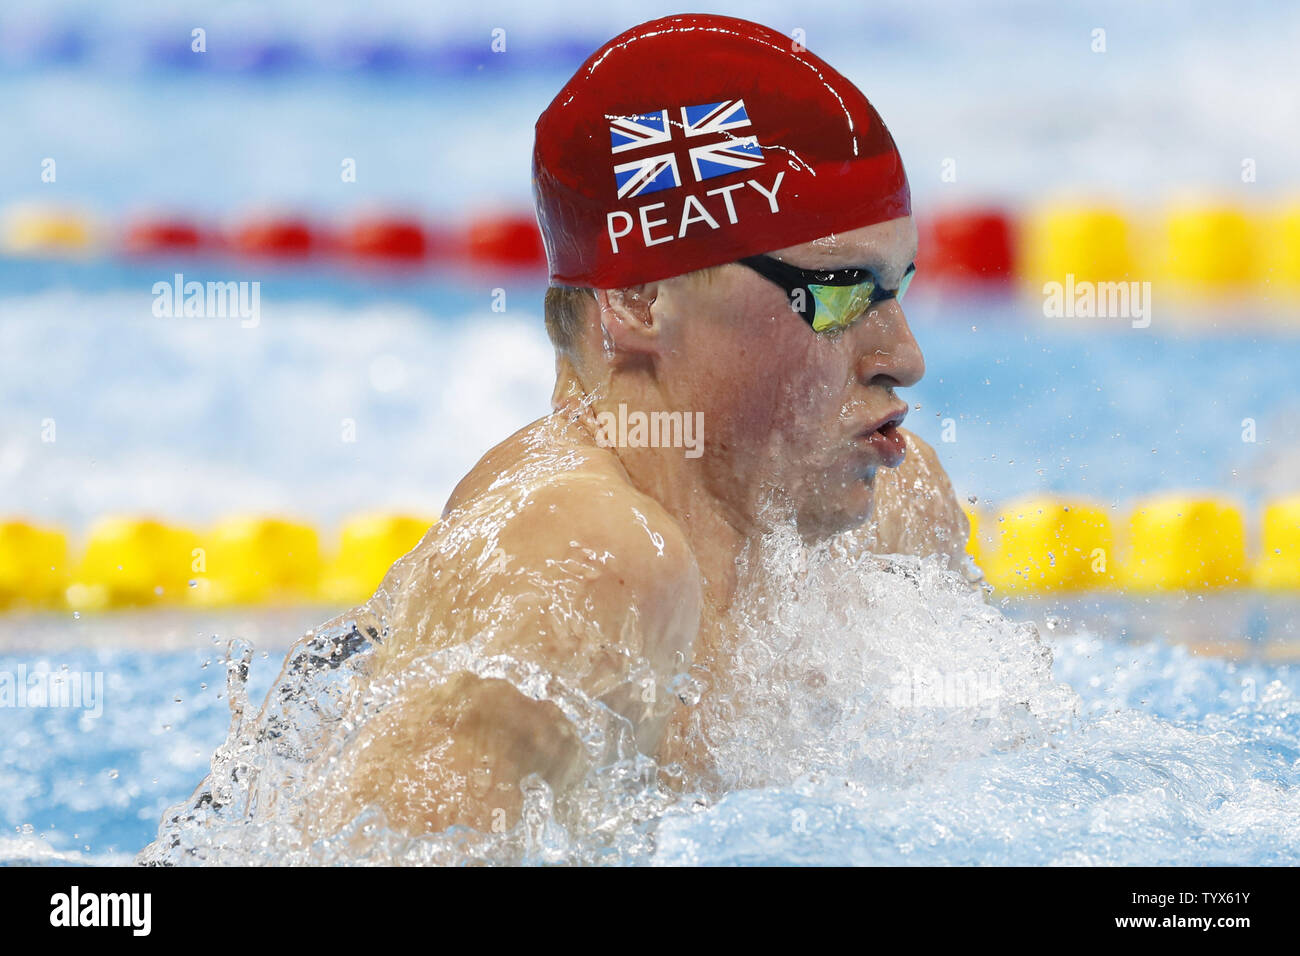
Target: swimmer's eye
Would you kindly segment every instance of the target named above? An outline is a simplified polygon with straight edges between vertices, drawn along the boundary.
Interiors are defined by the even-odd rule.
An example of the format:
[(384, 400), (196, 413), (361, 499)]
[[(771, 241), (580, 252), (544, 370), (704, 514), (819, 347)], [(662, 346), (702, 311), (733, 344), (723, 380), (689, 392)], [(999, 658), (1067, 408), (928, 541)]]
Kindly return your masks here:
[(785, 290), (792, 308), (818, 333), (832, 333), (844, 330), (877, 303), (904, 296), (915, 273), (915, 264), (910, 264), (896, 290), (885, 289), (874, 272), (865, 268), (851, 268), (836, 270), (803, 270), (765, 255), (740, 259), (739, 262)]

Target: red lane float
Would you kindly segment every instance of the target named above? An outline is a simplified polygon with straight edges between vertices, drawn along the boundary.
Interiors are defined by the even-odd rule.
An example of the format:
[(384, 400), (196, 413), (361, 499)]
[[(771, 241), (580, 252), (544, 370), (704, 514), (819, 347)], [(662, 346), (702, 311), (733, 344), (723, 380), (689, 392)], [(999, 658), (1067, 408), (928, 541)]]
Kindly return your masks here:
[(414, 262), (422, 260), (434, 253), (442, 244), (416, 220), (372, 217), (355, 221), (344, 234), (341, 241), (341, 251), (348, 255), (369, 260), (385, 260)]
[(265, 218), (246, 221), (234, 233), (232, 247), (238, 253), (251, 256), (279, 258), (302, 258), (322, 250), (327, 243), (305, 220), (293, 218)]
[[(534, 217), (527, 212), (479, 214), (462, 227), (439, 226), (402, 213), (367, 213), (345, 222), (337, 231), (297, 215), (253, 215), (225, 230), (179, 216), (148, 214), (128, 219), (115, 250), (127, 255), (228, 254), (264, 259), (301, 260), (329, 257), (372, 265), (386, 262), (411, 264), (470, 263), (482, 266), (537, 270), (546, 269), (545, 249)], [(1021, 228), (1015, 217), (994, 208), (981, 206), (945, 212), (919, 221), (921, 237), (918, 265), (925, 285), (1002, 285), (1029, 268), (1036, 247), (1027, 242), (1030, 225), (1026, 225), (1022, 257), (1018, 244)], [(80, 249), (88, 244), (83, 224), (47, 218), (30, 225), (23, 219), (0, 230), (0, 240), (11, 248)]]
[(518, 215), (514, 216), (483, 216), (471, 222), (466, 235), (466, 255), (476, 263), (527, 268), (546, 268), (546, 256), (540, 232), (533, 216)]
[(980, 208), (954, 211), (938, 214), (922, 224), (918, 271), (925, 282), (932, 279), (947, 283), (1000, 283), (1010, 281), (1015, 271), (1015, 245), (1012, 225), (1005, 214), (997, 210)]
[(212, 238), (193, 223), (181, 219), (159, 218), (155, 219), (143, 218), (129, 223), (123, 234), (122, 245), (125, 252), (130, 255), (148, 255), (164, 253), (192, 253), (212, 247)]

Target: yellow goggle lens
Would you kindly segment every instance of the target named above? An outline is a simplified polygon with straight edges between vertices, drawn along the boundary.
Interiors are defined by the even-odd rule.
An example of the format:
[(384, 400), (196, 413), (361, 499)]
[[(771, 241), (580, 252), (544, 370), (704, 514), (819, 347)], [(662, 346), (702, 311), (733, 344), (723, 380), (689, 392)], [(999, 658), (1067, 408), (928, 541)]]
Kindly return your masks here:
[[(817, 333), (847, 328), (865, 312), (875, 298), (877, 285), (873, 279), (852, 286), (808, 285), (816, 305), (812, 326)], [(893, 298), (902, 299), (915, 273), (915, 269), (909, 269), (904, 275), (897, 290), (893, 294)]]

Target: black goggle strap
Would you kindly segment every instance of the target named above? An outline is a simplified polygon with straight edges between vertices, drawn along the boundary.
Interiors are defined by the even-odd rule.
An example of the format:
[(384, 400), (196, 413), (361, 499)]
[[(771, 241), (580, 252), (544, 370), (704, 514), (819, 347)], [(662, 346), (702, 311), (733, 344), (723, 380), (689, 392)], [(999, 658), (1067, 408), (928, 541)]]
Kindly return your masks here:
[(765, 255), (742, 258), (740, 262), (789, 291), (811, 285), (844, 286), (857, 285), (868, 280), (875, 280), (875, 274), (869, 269), (855, 267), (832, 270), (810, 270), (797, 267)]

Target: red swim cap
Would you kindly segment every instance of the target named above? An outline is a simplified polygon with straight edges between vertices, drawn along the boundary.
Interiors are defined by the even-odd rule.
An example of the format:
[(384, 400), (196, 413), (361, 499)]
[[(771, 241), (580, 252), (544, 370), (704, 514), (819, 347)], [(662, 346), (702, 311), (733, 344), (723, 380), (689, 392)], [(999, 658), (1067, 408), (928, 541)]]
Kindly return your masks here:
[(897, 148), (875, 109), (852, 83), (785, 35), (746, 20), (712, 15), (683, 15), (654, 20), (619, 35), (593, 54), (559, 93), (537, 121), (533, 168), (535, 202), (553, 284), (606, 288), (629, 286), (677, 275), (910, 214), (910, 190)]

